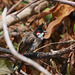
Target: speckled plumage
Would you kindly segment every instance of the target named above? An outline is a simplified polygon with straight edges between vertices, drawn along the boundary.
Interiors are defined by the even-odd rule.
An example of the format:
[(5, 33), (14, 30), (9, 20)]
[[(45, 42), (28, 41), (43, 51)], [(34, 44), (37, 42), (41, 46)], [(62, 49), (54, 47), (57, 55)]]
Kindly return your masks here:
[(42, 40), (41, 39), (36, 37), (37, 36), (34, 36), (33, 32), (26, 32), (25, 31), (24, 36), (19, 45), (19, 53), (28, 52), (29, 53), (34, 51), (38, 46), (41, 42)]

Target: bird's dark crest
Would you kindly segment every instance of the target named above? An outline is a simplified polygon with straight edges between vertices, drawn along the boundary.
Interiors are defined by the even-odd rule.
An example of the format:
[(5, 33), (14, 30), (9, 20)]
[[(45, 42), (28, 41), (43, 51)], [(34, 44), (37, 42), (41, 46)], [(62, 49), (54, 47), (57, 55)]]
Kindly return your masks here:
[(34, 30), (34, 31), (42, 29), (42, 28), (44, 24), (43, 23), (38, 27)]
[(35, 29), (33, 33), (34, 33), (35, 36), (37, 32), (38, 31), (42, 32), (43, 30), (44, 23), (43, 22), (40, 26)]

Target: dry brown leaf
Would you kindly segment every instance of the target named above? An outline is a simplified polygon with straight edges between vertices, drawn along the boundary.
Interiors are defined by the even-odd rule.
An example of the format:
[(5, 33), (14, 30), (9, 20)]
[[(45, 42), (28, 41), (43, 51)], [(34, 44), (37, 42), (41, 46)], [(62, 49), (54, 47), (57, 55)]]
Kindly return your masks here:
[(75, 63), (74, 56), (74, 52), (71, 52), (68, 59), (68, 63), (71, 65), (69, 66), (70, 72), (71, 74), (75, 74), (75, 70), (74, 63)]
[(57, 8), (56, 9), (53, 14), (56, 19), (54, 20), (49, 24), (47, 29), (46, 30), (47, 32), (44, 37), (46, 39), (48, 39), (51, 35), (56, 29), (64, 18), (69, 15), (73, 10), (74, 12), (74, 8), (72, 6), (64, 4), (58, 4)]
[(53, 7), (40, 13), (36, 15), (34, 15), (31, 17), (29, 17), (27, 22), (26, 23), (26, 24), (28, 27), (33, 20), (33, 24), (36, 20), (37, 19), (38, 19), (42, 18), (47, 15), (53, 13), (51, 12), (55, 12), (53, 11), (57, 8), (58, 4), (58, 3)]
[[(61, 42), (70, 40), (74, 40), (68, 33), (67, 31), (64, 36), (65, 37), (59, 40)], [(58, 44), (57, 47), (57, 49), (62, 49), (67, 47), (71, 45), (73, 43), (72, 42), (68, 43), (66, 45), (66, 43), (62, 45), (63, 44)]]

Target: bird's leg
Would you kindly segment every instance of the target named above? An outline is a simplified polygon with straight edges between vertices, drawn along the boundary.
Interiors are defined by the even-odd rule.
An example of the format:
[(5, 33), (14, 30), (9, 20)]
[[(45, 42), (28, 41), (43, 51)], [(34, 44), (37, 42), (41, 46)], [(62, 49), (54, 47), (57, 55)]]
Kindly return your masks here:
[(22, 61), (18, 69), (19, 74), (20, 72), (20, 71), (22, 67), (24, 64), (24, 62)]
[[(17, 71), (20, 73), (20, 71), (22, 67), (24, 64), (23, 60), (20, 64), (20, 65)], [(18, 63), (18, 61), (17, 59), (13, 67), (14, 69), (15, 67)]]
[(17, 59), (13, 67), (14, 69), (16, 65), (17, 65), (18, 61)]

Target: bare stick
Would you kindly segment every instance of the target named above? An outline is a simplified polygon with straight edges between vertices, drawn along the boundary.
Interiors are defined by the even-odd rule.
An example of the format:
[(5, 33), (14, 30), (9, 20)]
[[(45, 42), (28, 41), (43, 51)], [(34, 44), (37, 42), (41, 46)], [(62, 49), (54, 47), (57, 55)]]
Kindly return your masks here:
[(75, 2), (70, 1), (66, 0), (53, 0), (53, 1), (62, 3), (67, 4), (73, 6), (75, 6)]
[(23, 10), (29, 6), (37, 1), (38, 0), (33, 0), (32, 2), (25, 6), (14, 15), (17, 15), (18, 14)]
[(75, 40), (69, 40), (69, 41), (57, 42), (47, 44), (39, 48), (34, 51), (35, 52), (39, 51), (39, 50), (49, 46), (52, 45), (59, 44), (63, 44), (73, 42), (75, 42)]
[[(59, 56), (63, 56), (62, 55), (70, 53), (71, 51), (75, 51), (74, 47), (75, 49), (75, 43), (66, 48), (59, 50), (54, 50), (52, 51), (51, 49), (51, 52), (45, 52), (47, 53), (41, 52), (36, 52), (30, 53), (26, 53), (23, 55), (29, 58), (34, 59), (47, 58), (47, 57), (50, 58), (57, 58), (66, 59), (62, 57)], [(5, 52), (3, 53), (11, 54), (10, 50), (9, 49), (1, 48), (0, 46), (0, 52)]]
[(11, 52), (14, 56), (22, 61), (29, 63), (31, 65), (37, 69), (42, 72), (46, 75), (52, 75), (52, 74), (48, 72), (48, 71), (38, 64), (32, 60), (26, 57), (25, 57), (17, 52), (14, 48), (12, 43), (9, 37), (8, 30), (7, 31), (6, 19), (5, 21), (6, 16), (7, 8), (5, 8), (2, 14), (3, 25), (4, 35), (5, 40)]
[(0, 52), (7, 53), (7, 54), (11, 54), (10, 50), (8, 49), (7, 49), (0, 47)]
[(10, 8), (8, 12), (7, 11), (7, 15), (11, 13), (15, 7), (17, 7), (22, 1), (23, 0), (19, 0), (19, 2), (18, 2)]

